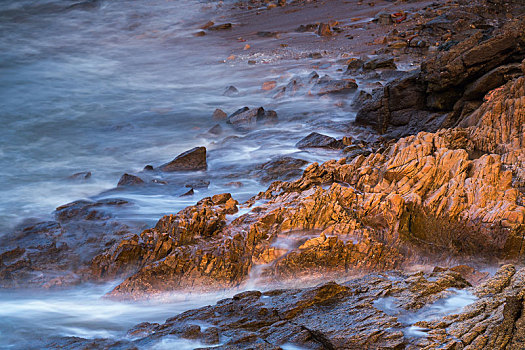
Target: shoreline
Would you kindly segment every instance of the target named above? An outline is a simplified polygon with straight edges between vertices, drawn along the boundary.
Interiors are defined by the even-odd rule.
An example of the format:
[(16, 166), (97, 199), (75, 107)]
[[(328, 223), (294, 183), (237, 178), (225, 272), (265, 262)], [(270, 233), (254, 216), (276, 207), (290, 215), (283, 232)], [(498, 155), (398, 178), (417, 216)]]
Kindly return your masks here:
[[(262, 285), (281, 283), (282, 291), (245, 292), (212, 306), (183, 313), (164, 324), (142, 324), (131, 331), (136, 340), (92, 340), (65, 338), (49, 346), (148, 347), (170, 334), (224, 349), (246, 348), (277, 349), (288, 342), (309, 348), (332, 349), (371, 346), (379, 348), (436, 348), (446, 343), (449, 348), (500, 346), (508, 350), (522, 343), (524, 293), (525, 270), (519, 265), (525, 253), (522, 233), (525, 226), (523, 135), (518, 126), (523, 123), (524, 70), (522, 18), (510, 22), (486, 9), (487, 28), (478, 23), (472, 27), (458, 20), (429, 25), (433, 19), (454, 14), (459, 5), (453, 0), (439, 6), (422, 0), (414, 3), (378, 1), (372, 6), (355, 1), (298, 3), (261, 10), (234, 9), (203, 32), (237, 44), (232, 47), (228, 65), (263, 64), (266, 56), (310, 62), (312, 70), (327, 64), (334, 69), (331, 77), (315, 76), (261, 82), (261, 88), (269, 94), (303, 94), (321, 99), (326, 95), (338, 97), (342, 112), (358, 116), (348, 129), (354, 133), (338, 140), (322, 134), (308, 135), (296, 145), (302, 151), (314, 148), (338, 154), (340, 159), (306, 165), (293, 158), (279, 158), (255, 168), (270, 179), (268, 188), (241, 205), (229, 193), (217, 194), (160, 219), (155, 226), (142, 231), (112, 218), (105, 210), (130, 205), (124, 200), (78, 201), (56, 208), (57, 222), (36, 223), (10, 239), (10, 244), (32, 244), (31, 235), (47, 236), (38, 255), (20, 246), (0, 254), (0, 273), (3, 288), (24, 288), (24, 279), (40, 270), (55, 273), (33, 280), (25, 286), (57, 287), (125, 278), (108, 296), (117, 299), (138, 299), (161, 292), (193, 290), (210, 291), (237, 288), (250, 280), (256, 269)], [(163, 165), (121, 178), (120, 187), (141, 185), (168, 169), (202, 171), (207, 159), (194, 149)], [(242, 132), (281, 121), (270, 108), (253, 108), (226, 115), (216, 124)], [(422, 310), (466, 290), (469, 303), (455, 311), (458, 316), (442, 315), (432, 321), (398, 322), (407, 311)], [(345, 326), (370, 332), (379, 327), (378, 336), (348, 335), (334, 324), (315, 329), (311, 322), (325, 322), (332, 308), (352, 314), (358, 309), (371, 308), (372, 323), (353, 315)], [(316, 287), (288, 289), (285, 282), (305, 278), (317, 281)], [(395, 296), (395, 313), (373, 306), (376, 299)], [(457, 330), (474, 326), (477, 321), (471, 310), (484, 314), (487, 326), (473, 333)], [(55, 238), (74, 231), (87, 235), (81, 242), (73, 235), (61, 246)], [(327, 16), (335, 9), (339, 14), (354, 8), (351, 18)], [(480, 267), (502, 266), (495, 275), (478, 271)], [(316, 23), (313, 33), (297, 33), (298, 27)], [(425, 330), (416, 337), (406, 333), (407, 325)], [(396, 68), (421, 63), (423, 67), (408, 72)], [(477, 1), (463, 10), (478, 15)], [(80, 251), (95, 258), (70, 260)], [(319, 31), (324, 20), (330, 36)], [(228, 22), (232, 28), (209, 29)], [(238, 321), (245, 307), (248, 321)], [(352, 272), (361, 275), (342, 284)], [(407, 16), (396, 25), (397, 13)], [(479, 312), (487, 302), (495, 307)], [(426, 265), (426, 272), (410, 272)], [(272, 337), (270, 333), (283, 331), (281, 336)], [(198, 326), (204, 320), (214, 326)], [(517, 46), (504, 46), (513, 39)], [(337, 276), (338, 283), (326, 283)], [(216, 317), (224, 309), (233, 310)], [(376, 22), (361, 20), (376, 17)]]

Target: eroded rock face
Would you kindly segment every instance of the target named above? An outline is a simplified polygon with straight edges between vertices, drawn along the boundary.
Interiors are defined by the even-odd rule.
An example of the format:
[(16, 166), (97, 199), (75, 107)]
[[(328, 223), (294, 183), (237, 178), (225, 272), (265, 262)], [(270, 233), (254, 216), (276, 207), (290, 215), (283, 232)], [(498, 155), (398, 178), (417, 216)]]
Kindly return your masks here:
[(127, 349), (137, 347), (151, 347), (169, 337), (192, 340), (215, 349), (282, 349), (285, 345), (311, 349), (521, 349), (525, 346), (525, 293), (525, 269), (517, 270), (513, 265), (505, 265), (493, 276), (472, 287), (460, 272), (462, 268), (445, 269), (437, 267), (430, 273), (417, 272), (412, 274), (394, 273), (375, 274), (341, 283), (330, 282), (303, 289), (284, 289), (264, 291), (245, 291), (231, 298), (222, 300), (215, 305), (188, 311), (169, 319), (163, 324), (141, 323), (130, 330), (128, 334), (136, 340), (132, 341), (90, 340), (67, 338), (56, 341), (50, 346), (112, 346)]
[(174, 289), (238, 287), (255, 275), (262, 281), (281, 281), (296, 277), (325, 278), (330, 275), (360, 271), (384, 271), (426, 261), (482, 255), (487, 262), (493, 259), (515, 259), (524, 256), (523, 234), (525, 225), (525, 211), (522, 186), (523, 152), (523, 92), (525, 78), (521, 77), (494, 92), (484, 105), (465, 122), (468, 126), (431, 133), (422, 132), (402, 139), (377, 152), (352, 158), (310, 165), (299, 180), (292, 182), (274, 182), (269, 189), (250, 200), (244, 207), (251, 211), (236, 218), (225, 216), (236, 212), (235, 201), (229, 197), (221, 202), (208, 198), (174, 216), (163, 218), (154, 229), (144, 231), (140, 237), (124, 241), (105, 254), (94, 259), (93, 270), (97, 278), (128, 273), (133, 274), (111, 293), (117, 297), (132, 297)]
[[(434, 132), (443, 127), (452, 127), (476, 110), (483, 102), (483, 98), (490, 90), (503, 85), (521, 75), (520, 64), (525, 56), (525, 18), (523, 14), (523, 4), (521, 4), (521, 15), (505, 24), (499, 18), (501, 11), (491, 14), (487, 13), (486, 2), (474, 2), (463, 3), (461, 11), (455, 7), (425, 23), (422, 28), (435, 34), (442, 30), (455, 34), (450, 37), (441, 45), (437, 54), (431, 55), (422, 63), (420, 72), (389, 82), (386, 86), (367, 93), (362, 92), (353, 104), (357, 111), (356, 123), (373, 127), (378, 132), (396, 138), (423, 131)], [(470, 32), (464, 28), (466, 22), (475, 24)], [(505, 5), (512, 13), (518, 6), (510, 4)]]

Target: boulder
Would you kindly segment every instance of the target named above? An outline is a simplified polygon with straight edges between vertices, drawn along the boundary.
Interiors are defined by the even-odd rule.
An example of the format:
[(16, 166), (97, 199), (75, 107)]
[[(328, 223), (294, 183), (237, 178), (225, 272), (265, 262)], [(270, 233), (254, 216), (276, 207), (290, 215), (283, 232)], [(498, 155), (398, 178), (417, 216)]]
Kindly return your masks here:
[(300, 149), (315, 148), (325, 148), (338, 149), (343, 147), (342, 143), (334, 138), (329, 136), (324, 135), (316, 132), (313, 132), (308, 135), (299, 141), (295, 146)]
[(189, 171), (201, 171), (207, 169), (206, 154), (206, 147), (196, 147), (192, 149), (184, 152), (171, 161), (160, 166), (159, 170), (166, 172)]

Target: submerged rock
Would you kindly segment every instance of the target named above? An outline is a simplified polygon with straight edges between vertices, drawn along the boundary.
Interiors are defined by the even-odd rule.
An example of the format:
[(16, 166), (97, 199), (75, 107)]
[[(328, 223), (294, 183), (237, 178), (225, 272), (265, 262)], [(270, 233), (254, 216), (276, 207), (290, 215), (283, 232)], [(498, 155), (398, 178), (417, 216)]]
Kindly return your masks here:
[(188, 171), (201, 171), (207, 169), (206, 154), (206, 147), (196, 147), (179, 155), (174, 159), (170, 162), (164, 164), (159, 167), (160, 170), (165, 172)]

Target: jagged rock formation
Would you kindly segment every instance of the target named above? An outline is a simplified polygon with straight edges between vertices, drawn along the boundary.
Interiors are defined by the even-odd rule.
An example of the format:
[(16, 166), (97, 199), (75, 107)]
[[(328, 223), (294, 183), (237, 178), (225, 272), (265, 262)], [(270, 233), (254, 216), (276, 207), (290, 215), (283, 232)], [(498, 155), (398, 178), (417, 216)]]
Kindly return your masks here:
[[(425, 23), (423, 27), (435, 34), (440, 31), (433, 25), (438, 23), (454, 35), (449, 34), (439, 53), (422, 63), (421, 71), (391, 82), (384, 87), (369, 93), (362, 93), (354, 102), (357, 112), (356, 123), (370, 126), (380, 133), (388, 134), (394, 138), (414, 134), (422, 130), (434, 132), (441, 127), (452, 127), (469, 115), (482, 104), (484, 95), (489, 91), (504, 84), (520, 75), (520, 63), (525, 57), (525, 18), (523, 14), (523, 4), (513, 4), (509, 1), (505, 5), (511, 12), (520, 7), (520, 16), (513, 20), (506, 22), (498, 18), (503, 13), (488, 14), (487, 4), (483, 2), (464, 4), (461, 11), (455, 7)], [(467, 24), (471, 25), (471, 29), (464, 28)]]
[(128, 333), (133, 340), (114, 341), (110, 340), (86, 340), (78, 338), (66, 338), (55, 341), (50, 347), (79, 347), (132, 349), (154, 346), (165, 339), (181, 338), (195, 341), (195, 346), (204, 349), (282, 349), (285, 345), (311, 349), (516, 349), (525, 347), (525, 269), (516, 270), (511, 264), (502, 267), (494, 276), (472, 287), (465, 277), (473, 277), (473, 271), (460, 266), (451, 269), (435, 268), (433, 272), (427, 274), (420, 272), (412, 274), (392, 273), (375, 274), (343, 283), (332, 282), (305, 289), (285, 289), (265, 291), (247, 291), (220, 301), (215, 305), (188, 311), (169, 319), (163, 324), (145, 322), (134, 327)]
[(202, 288), (209, 289), (238, 286), (255, 275), (264, 280), (284, 280), (301, 276), (325, 277), (331, 273), (387, 270), (430, 259), (481, 255), (485, 259), (515, 259), (524, 256), (525, 214), (523, 184), (524, 93), (525, 78), (521, 77), (492, 92), (482, 107), (464, 121), (465, 126), (433, 133), (422, 132), (402, 139), (370, 155), (311, 165), (305, 170), (302, 178), (294, 182), (274, 182), (267, 191), (256, 196), (247, 205), (252, 211), (235, 219), (226, 215), (237, 211), (236, 202), (226, 194), (216, 198), (207, 198), (175, 215), (161, 219), (155, 228), (120, 244), (105, 254), (94, 259), (92, 271), (97, 278), (114, 276), (138, 270), (111, 293), (116, 297), (140, 297), (146, 294), (175, 289)]

